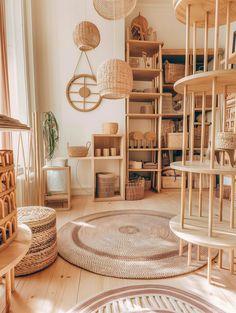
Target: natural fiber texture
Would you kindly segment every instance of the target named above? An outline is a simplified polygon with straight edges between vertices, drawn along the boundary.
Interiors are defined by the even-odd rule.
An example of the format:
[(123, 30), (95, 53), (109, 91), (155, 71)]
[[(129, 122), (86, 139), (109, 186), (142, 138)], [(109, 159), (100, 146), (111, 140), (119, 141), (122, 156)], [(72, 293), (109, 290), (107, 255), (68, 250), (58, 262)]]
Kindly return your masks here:
[(143, 179), (139, 179), (135, 181), (131, 181), (126, 184), (126, 200), (129, 201), (133, 201), (140, 200), (144, 198), (145, 184), (145, 180)]
[(201, 261), (196, 261), (196, 247), (193, 248), (193, 261), (191, 266), (187, 266), (187, 257), (186, 246), (183, 258), (179, 256), (179, 240), (171, 231), (169, 227), (169, 222), (170, 216), (153, 211), (143, 210), (122, 210), (116, 211), (103, 212), (83, 217), (72, 222), (68, 223), (61, 228), (58, 234), (58, 246), (60, 255), (73, 264), (88, 270), (102, 275), (123, 278), (132, 278), (147, 279), (172, 277), (191, 272), (200, 268), (207, 263), (207, 249), (202, 249), (201, 253), (202, 257)]
[(136, 313), (156, 313), (154, 312), (178, 313), (182, 312), (187, 313), (224, 313), (223, 311), (204, 299), (196, 295), (170, 286), (152, 285), (138, 285), (134, 286), (130, 286), (104, 292), (88, 300), (82, 304), (77, 306), (68, 312), (69, 313), (125, 313), (131, 312)]
[(94, 7), (98, 14), (104, 18), (110, 20), (115, 20), (119, 19), (124, 18), (130, 14), (134, 9), (136, 5), (137, 0), (93, 0)]
[(232, 150), (236, 149), (236, 135), (235, 133), (227, 132), (218, 132), (216, 136), (216, 149), (228, 149)]
[(17, 265), (16, 270), (16, 275), (18, 276), (30, 274), (36, 272), (45, 268), (52, 264), (55, 260), (57, 256), (57, 248), (56, 225), (56, 214), (55, 210), (47, 207), (31, 206), (33, 207), (26, 207), (18, 208), (18, 217), (19, 223), (23, 223), (30, 227), (32, 234), (32, 243), (28, 253), (22, 261)]
[(115, 195), (115, 175), (111, 173), (97, 173), (96, 176), (96, 194), (98, 198), (103, 198), (114, 197)]
[(185, 73), (185, 65), (183, 64), (173, 64), (166, 61), (165, 64), (165, 83), (174, 83), (178, 80), (184, 77)]
[(116, 59), (112, 59), (106, 61), (99, 66), (97, 74), (97, 81), (98, 87), (100, 94), (103, 98), (110, 99), (120, 99), (128, 97), (133, 87), (133, 75), (131, 67), (123, 60)]
[(73, 38), (76, 45), (81, 51), (88, 51), (94, 49), (99, 45), (100, 41), (100, 34), (98, 29), (96, 25), (92, 23), (87, 21), (82, 21), (84, 22), (79, 23), (76, 27), (73, 34)]
[(119, 125), (118, 123), (111, 122), (109, 123), (103, 123), (102, 128), (103, 128), (103, 132), (104, 134), (113, 135), (117, 134)]

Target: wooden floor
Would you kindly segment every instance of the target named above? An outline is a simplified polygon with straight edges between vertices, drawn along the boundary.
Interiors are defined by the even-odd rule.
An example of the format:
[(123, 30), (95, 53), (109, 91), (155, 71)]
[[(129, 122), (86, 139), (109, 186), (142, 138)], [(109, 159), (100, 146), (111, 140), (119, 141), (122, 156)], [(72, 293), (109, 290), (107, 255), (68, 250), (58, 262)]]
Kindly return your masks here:
[[(58, 257), (57, 261), (49, 268), (39, 273), (26, 277), (17, 279), (16, 282), (17, 287), (12, 300), (12, 312), (17, 313), (65, 313), (76, 304), (101, 292), (123, 286), (154, 283), (172, 286), (195, 293), (203, 297), (228, 313), (236, 313), (236, 275), (232, 275), (226, 270), (219, 272), (215, 264), (213, 272), (214, 285), (208, 285), (206, 278), (206, 270), (204, 269), (189, 275), (183, 276), (176, 278), (157, 280), (128, 280), (105, 277), (94, 274), (78, 268), (70, 264)], [(57, 218), (58, 228), (67, 222), (80, 216), (102, 211), (120, 209), (153, 209), (161, 212), (178, 213), (180, 205), (180, 193), (175, 191), (158, 194), (149, 193), (147, 198), (141, 201), (133, 202), (124, 202), (94, 203), (89, 196), (85, 196), (73, 199), (73, 209), (68, 212), (58, 212)], [(0, 313), (3, 303), (3, 286), (0, 286)], [(226, 257), (225, 266), (228, 266)]]

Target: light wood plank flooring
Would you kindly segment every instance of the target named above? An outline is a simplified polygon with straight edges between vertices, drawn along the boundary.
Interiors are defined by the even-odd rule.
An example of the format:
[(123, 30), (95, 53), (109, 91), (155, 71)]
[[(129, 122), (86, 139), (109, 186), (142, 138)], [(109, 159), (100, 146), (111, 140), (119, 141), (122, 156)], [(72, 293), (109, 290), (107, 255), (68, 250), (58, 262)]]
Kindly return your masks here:
[[(139, 284), (147, 284), (154, 283), (173, 286), (200, 295), (224, 310), (228, 313), (236, 313), (236, 275), (232, 275), (226, 270), (219, 272), (215, 264), (213, 274), (214, 284), (208, 285), (206, 278), (206, 269), (201, 270), (192, 274), (176, 278), (160, 280), (127, 280), (105, 277), (94, 274), (78, 268), (70, 264), (58, 257), (57, 261), (49, 268), (39, 273), (16, 280), (16, 290), (13, 295), (12, 304), (12, 313), (65, 313), (76, 304), (101, 292), (123, 286)], [(144, 200), (135, 202), (125, 202), (93, 203), (90, 196), (84, 196), (73, 199), (73, 209), (68, 212), (58, 212), (57, 217), (58, 229), (67, 222), (80, 216), (102, 211), (120, 209), (152, 209), (162, 212), (166, 212), (178, 214), (180, 206), (180, 195), (178, 191), (169, 191), (158, 194), (150, 193)], [(0, 312), (3, 305), (3, 286), (0, 286)], [(224, 267), (228, 266), (227, 255), (225, 254)], [(203, 202), (207, 205), (207, 196)]]

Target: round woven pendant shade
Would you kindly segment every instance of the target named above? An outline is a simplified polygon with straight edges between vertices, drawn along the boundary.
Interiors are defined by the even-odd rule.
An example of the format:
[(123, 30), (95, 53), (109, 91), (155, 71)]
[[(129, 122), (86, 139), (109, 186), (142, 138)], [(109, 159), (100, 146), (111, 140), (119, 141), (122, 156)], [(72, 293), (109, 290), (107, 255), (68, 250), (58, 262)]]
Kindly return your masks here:
[(133, 75), (131, 67), (123, 60), (115, 59), (111, 59), (106, 61), (100, 65), (98, 69), (97, 76), (97, 81), (98, 87), (100, 94), (103, 98), (110, 99), (120, 99), (127, 98), (132, 90), (133, 86)]
[(115, 20), (119, 19), (124, 18), (130, 14), (134, 9), (136, 5), (137, 1), (138, 0), (93, 0), (94, 7), (98, 14), (104, 18), (110, 20)]
[(81, 51), (88, 51), (94, 49), (99, 45), (100, 41), (100, 34), (98, 29), (96, 25), (88, 21), (84, 21), (80, 23), (76, 26), (76, 27), (73, 34), (73, 38), (76, 45)]

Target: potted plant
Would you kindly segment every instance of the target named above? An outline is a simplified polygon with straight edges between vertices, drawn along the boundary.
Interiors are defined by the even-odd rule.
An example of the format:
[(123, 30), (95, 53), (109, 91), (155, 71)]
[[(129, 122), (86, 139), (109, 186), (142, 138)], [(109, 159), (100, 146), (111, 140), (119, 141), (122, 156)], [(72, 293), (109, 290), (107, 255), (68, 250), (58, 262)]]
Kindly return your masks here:
[(53, 158), (55, 154), (56, 149), (58, 145), (59, 139), (59, 128), (55, 115), (50, 111), (48, 112), (44, 112), (43, 115), (43, 136), (45, 149), (45, 157), (47, 161), (51, 161)]
[[(51, 167), (63, 167), (67, 165), (67, 159), (63, 158), (54, 158), (56, 150), (58, 146), (59, 140), (59, 126), (55, 116), (52, 111), (43, 113), (43, 121), (42, 126), (43, 130), (44, 150), (45, 157), (46, 161), (46, 166)], [(47, 180), (47, 192), (52, 194), (53, 193), (61, 193), (65, 192), (66, 186), (66, 176), (64, 171), (48, 171)]]

